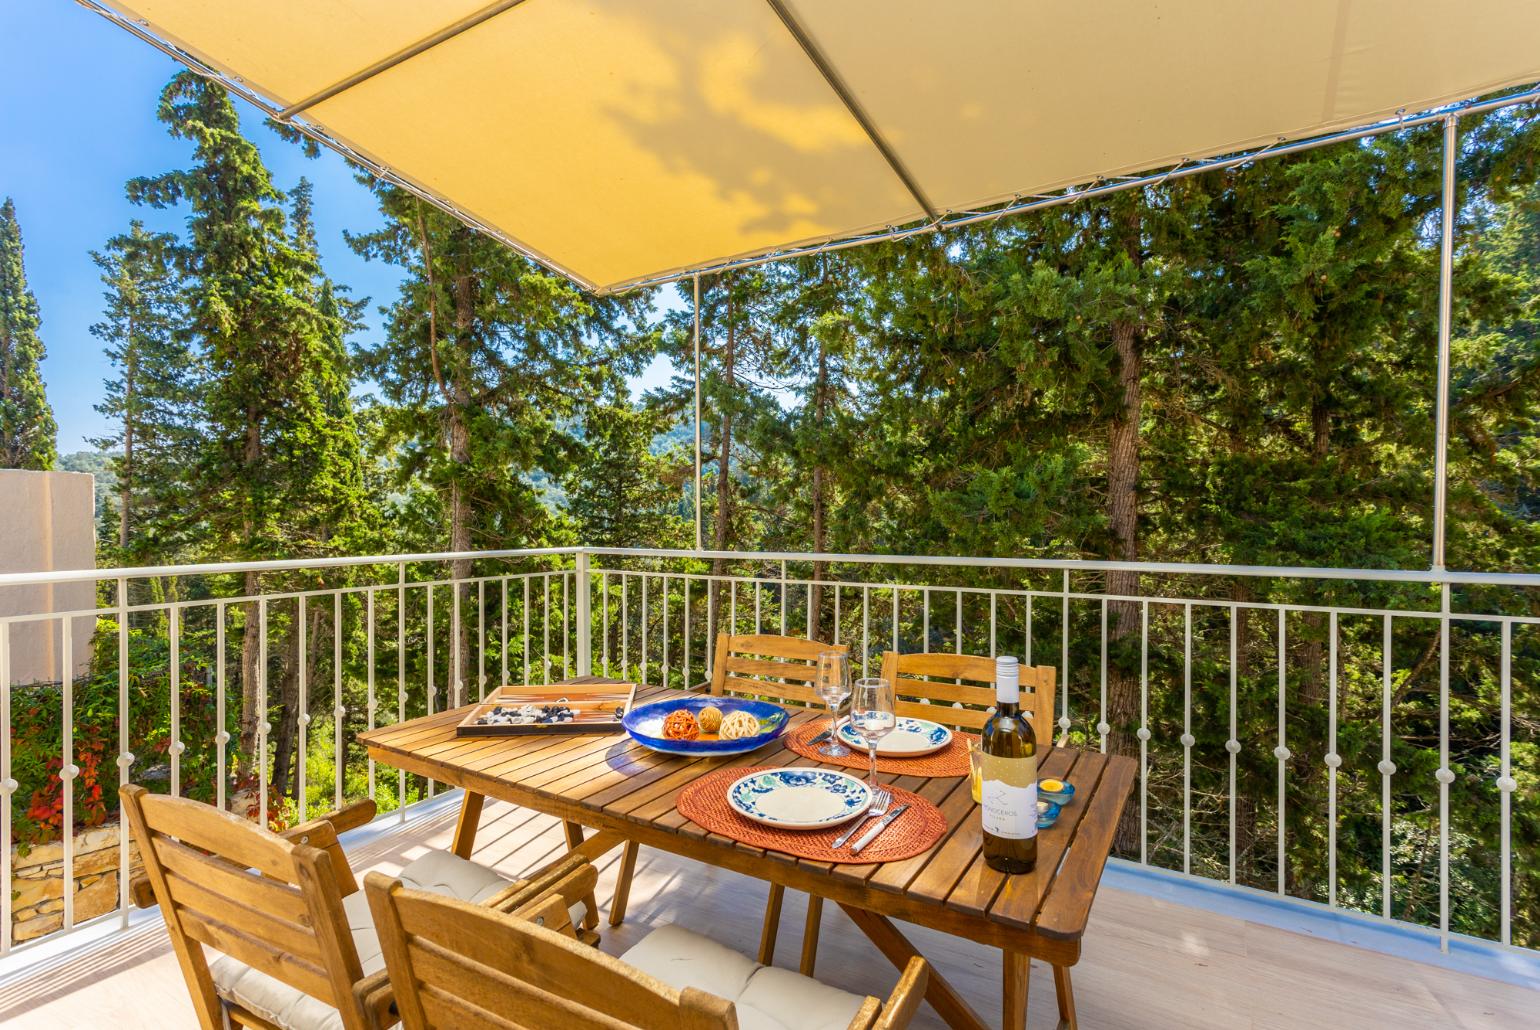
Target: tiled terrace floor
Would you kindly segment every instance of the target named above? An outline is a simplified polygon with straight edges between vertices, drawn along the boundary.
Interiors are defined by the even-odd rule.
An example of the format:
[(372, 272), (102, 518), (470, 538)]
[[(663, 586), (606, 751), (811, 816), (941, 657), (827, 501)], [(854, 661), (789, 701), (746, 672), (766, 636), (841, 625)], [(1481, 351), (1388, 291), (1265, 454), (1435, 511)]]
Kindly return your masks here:
[[(1074, 980), (1081, 1022), (1084, 1028), (1223, 1028), (1513, 1028), (1540, 1026), (1540, 992), (1303, 935), (1125, 890), (1102, 888)], [(196, 1026), (179, 973), (157, 918), (59, 957), (0, 967), (0, 1023), (12, 1030), (106, 1027), (112, 1030), (173, 1030)], [(678, 922), (752, 954), (757, 942), (765, 894), (764, 884), (665, 854), (643, 850), (627, 922), (619, 929), (604, 928), (603, 950), (617, 954), (660, 923)], [(556, 857), (564, 847), (560, 823), (549, 817), (490, 802), (478, 838), (476, 858), (514, 875)], [(986, 1018), (998, 1018), (999, 952), (914, 926), (905, 932)], [(881, 996), (891, 987), (895, 973), (843, 915), (826, 907), (817, 974), (836, 985)], [(391, 871), (429, 846), (448, 846), (455, 811), (444, 808), (350, 849), (355, 867)], [(804, 898), (788, 892), (777, 955), (780, 965), (795, 965), (800, 949)], [(1029, 1027), (1052, 1027), (1056, 1019), (1050, 970), (1033, 965)], [(615, 876), (612, 854), (600, 883), (600, 904), (607, 904)], [(944, 1025), (927, 1006), (914, 1025), (929, 1028)]]

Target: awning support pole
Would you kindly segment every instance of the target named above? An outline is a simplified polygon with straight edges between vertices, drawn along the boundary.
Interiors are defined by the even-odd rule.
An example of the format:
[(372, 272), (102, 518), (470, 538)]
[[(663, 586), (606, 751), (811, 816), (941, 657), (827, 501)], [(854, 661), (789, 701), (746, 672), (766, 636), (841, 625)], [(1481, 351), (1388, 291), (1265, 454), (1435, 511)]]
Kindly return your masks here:
[(700, 353), (700, 283), (699, 274), (694, 274), (693, 278), (693, 343), (694, 365), (694, 535), (696, 552), (703, 550), (702, 522), (702, 447), (701, 424), (701, 376)]
[(1456, 159), (1458, 147), (1457, 115), (1451, 114), (1444, 119), (1441, 239), (1438, 322), (1436, 425), (1433, 514), (1432, 571), (1445, 571), (1447, 468), (1447, 441), (1449, 429), (1449, 396), (1451, 349), (1453, 236), (1456, 204)]

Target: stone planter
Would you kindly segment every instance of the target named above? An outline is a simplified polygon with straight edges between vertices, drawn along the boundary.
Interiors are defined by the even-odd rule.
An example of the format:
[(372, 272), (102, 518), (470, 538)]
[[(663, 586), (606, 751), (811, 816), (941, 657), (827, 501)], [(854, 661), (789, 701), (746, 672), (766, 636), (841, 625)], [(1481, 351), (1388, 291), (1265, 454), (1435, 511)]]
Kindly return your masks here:
[[(63, 844), (56, 842), (32, 848), (24, 855), (12, 847), (12, 941), (20, 943), (41, 937), (63, 928), (64, 889)], [(73, 838), (73, 892), (74, 920), (78, 924), (115, 910), (119, 899), (118, 869), (120, 832), (118, 824), (112, 823), (82, 831)], [(130, 878), (143, 870), (135, 845), (130, 841)]]

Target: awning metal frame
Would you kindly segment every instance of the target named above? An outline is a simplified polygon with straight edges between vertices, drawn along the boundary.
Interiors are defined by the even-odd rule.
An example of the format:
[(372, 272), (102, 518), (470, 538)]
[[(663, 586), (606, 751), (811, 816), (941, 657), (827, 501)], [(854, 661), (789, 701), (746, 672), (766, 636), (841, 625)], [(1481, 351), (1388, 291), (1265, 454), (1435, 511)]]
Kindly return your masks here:
[[(924, 220), (874, 231), (841, 235), (660, 272), (601, 286), (397, 171), (363, 153), (303, 117), (307, 109), (521, 4), (522, 0), (499, 0), (301, 101), (287, 107), (263, 95), (237, 75), (206, 62), (152, 31), (149, 25), (118, 10), (112, 0), (76, 0), (82, 6), (98, 14), (202, 76), (215, 80), (268, 116), (429, 203), (598, 296), (612, 296), (705, 275), (956, 228), (1004, 218), (1212, 171), (1242, 166), (1255, 161), (1441, 121), (1447, 117), (1475, 114), (1540, 100), (1540, 84), (1489, 101), (1468, 100), (1360, 127), (1292, 140), (1284, 136), (1265, 146), (1222, 156), (1184, 160), (1168, 168), (1135, 176), (1100, 177), (1047, 194), (1021, 194), (1007, 203), (974, 210), (932, 212)], [(842, 80), (781, 0), (766, 1), (920, 207), (934, 211), (929, 200)]]
[(1444, 132), (1438, 324), (1438, 357), (1431, 572), (1445, 573), (1447, 473), (1455, 176), (1459, 118), (1540, 101), (1540, 84), (1488, 100), (1471, 99), (1354, 128), (1293, 140), (1282, 137), (1269, 145), (1229, 155), (1182, 161), (1161, 171), (1099, 179), (1048, 194), (1021, 195), (1003, 204), (979, 210), (937, 212), (853, 95), (782, 0), (766, 1), (913, 197), (930, 216), (924, 221), (874, 232), (840, 236), (649, 275), (602, 288), (409, 178), (361, 153), (302, 117), (307, 109), (520, 4), (523, 0), (499, 0), (298, 103), (284, 107), (263, 96), (240, 77), (207, 63), (151, 31), (148, 24), (121, 13), (107, 0), (76, 1), (197, 73), (220, 84), (267, 115), (505, 245), (598, 296), (612, 296), (688, 279), (693, 281), (694, 423), (694, 532), (696, 552), (703, 550), (700, 333), (700, 277), (791, 259), (984, 223), (1210, 172), (1238, 168), (1258, 161), (1441, 122)]

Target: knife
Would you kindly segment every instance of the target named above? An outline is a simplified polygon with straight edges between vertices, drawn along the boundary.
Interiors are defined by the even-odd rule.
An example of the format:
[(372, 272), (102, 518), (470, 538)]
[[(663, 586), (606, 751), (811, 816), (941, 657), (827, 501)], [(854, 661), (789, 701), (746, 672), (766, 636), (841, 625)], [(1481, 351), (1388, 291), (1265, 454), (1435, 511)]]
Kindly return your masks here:
[(835, 839), (830, 845), (832, 850), (837, 850), (844, 846), (857, 831), (863, 827), (871, 824), (874, 818), (881, 818), (872, 816), (868, 813), (863, 813), (863, 815), (852, 822), (845, 832)]
[[(832, 730), (824, 730), (809, 740), (807, 744), (812, 745), (821, 743), (829, 739), (831, 735)], [(845, 721), (842, 717), (834, 728), (837, 729), (840, 724)]]
[(909, 809), (910, 804), (901, 804), (890, 812), (879, 821), (851, 846), (851, 854), (857, 854), (865, 847), (870, 844), (892, 823)]

